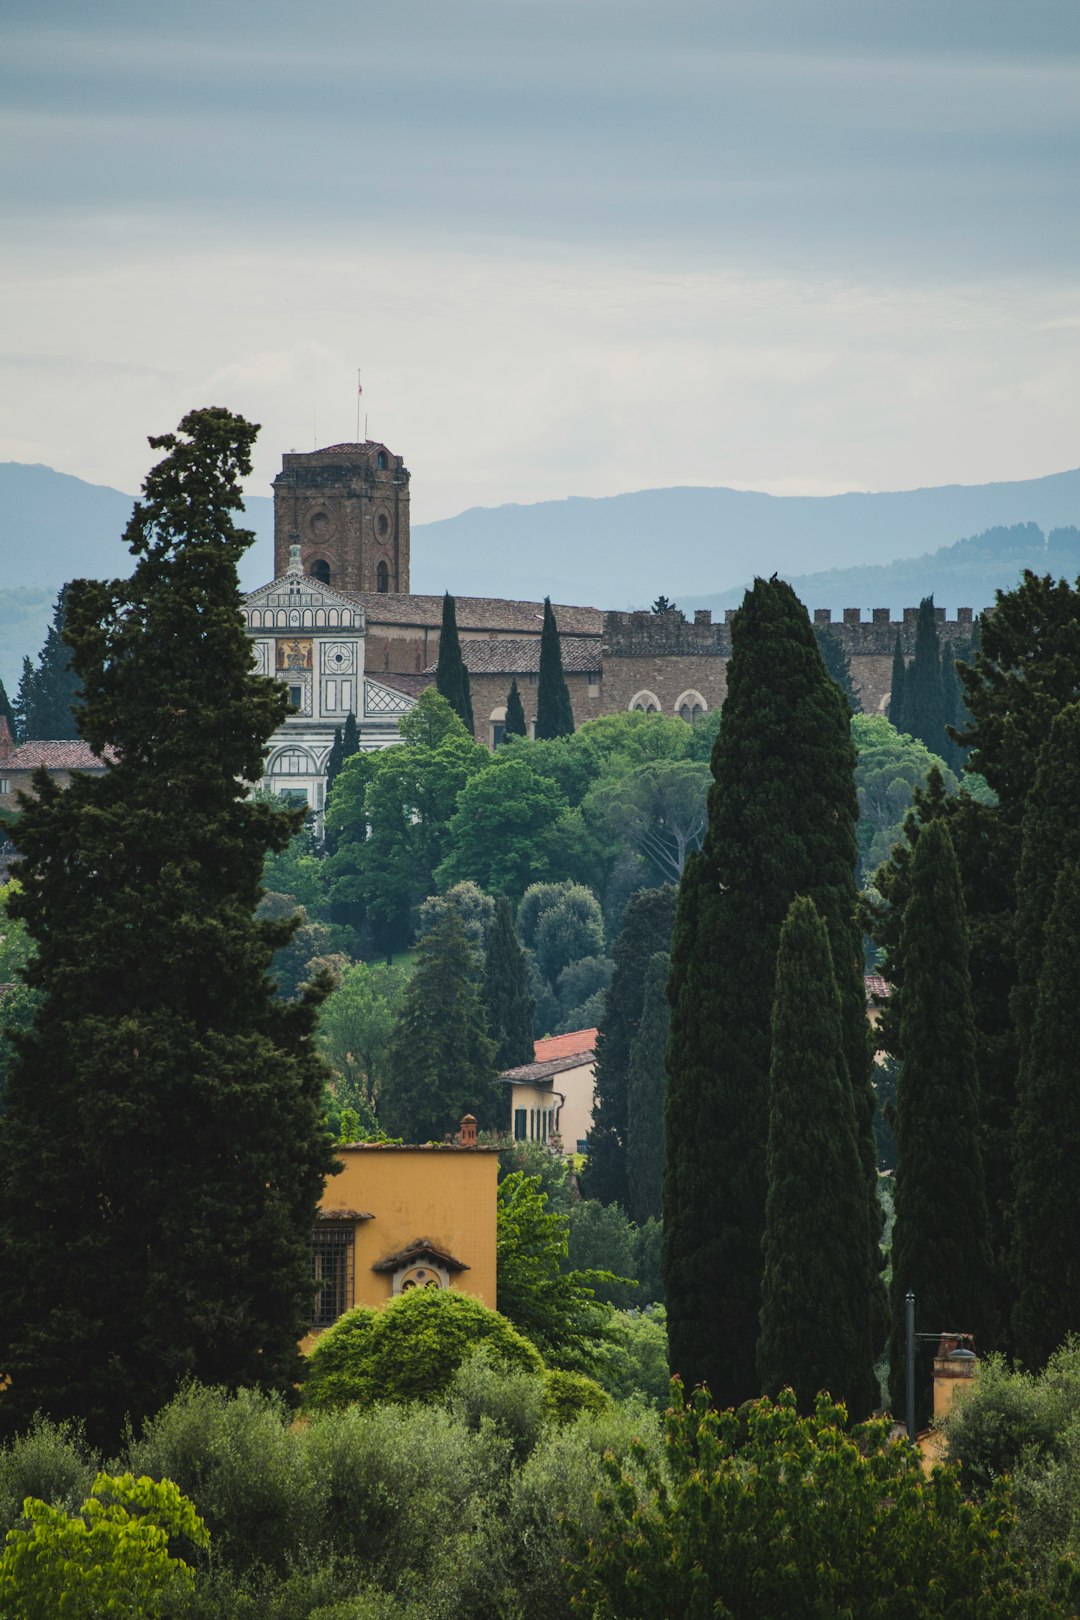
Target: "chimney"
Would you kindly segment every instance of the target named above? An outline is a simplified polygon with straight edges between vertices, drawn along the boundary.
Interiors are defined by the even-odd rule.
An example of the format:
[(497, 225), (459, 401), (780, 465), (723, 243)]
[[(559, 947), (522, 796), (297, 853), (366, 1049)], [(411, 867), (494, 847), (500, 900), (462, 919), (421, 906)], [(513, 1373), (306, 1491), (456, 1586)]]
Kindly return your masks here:
[(457, 1145), (464, 1147), (475, 1147), (477, 1143), (477, 1119), (471, 1114), (467, 1114), (461, 1118), (457, 1140)]

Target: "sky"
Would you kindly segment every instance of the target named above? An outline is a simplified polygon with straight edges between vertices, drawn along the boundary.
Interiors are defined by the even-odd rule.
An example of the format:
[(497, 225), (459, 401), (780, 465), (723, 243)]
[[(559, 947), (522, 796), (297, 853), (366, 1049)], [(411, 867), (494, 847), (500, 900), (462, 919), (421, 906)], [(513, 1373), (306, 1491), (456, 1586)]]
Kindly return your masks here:
[(1080, 465), (1080, 6), (1065, 0), (393, 0), (169, 0), (5, 0), (0, 31), (0, 460), (34, 462), (133, 492), (153, 459), (145, 441), (200, 404), (224, 404), (263, 424), (250, 490), (266, 495), (283, 451), (356, 438), (359, 367), (361, 428), (407, 459), (415, 522), (471, 507), (693, 483), (812, 495), (1034, 477)]

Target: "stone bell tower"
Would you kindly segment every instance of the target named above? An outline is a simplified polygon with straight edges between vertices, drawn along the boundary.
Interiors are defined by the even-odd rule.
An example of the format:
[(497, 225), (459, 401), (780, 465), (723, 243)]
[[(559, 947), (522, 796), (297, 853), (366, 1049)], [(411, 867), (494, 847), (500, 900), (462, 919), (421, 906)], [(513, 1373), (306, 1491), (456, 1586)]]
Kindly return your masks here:
[(345, 592), (408, 593), (410, 585), (409, 473), (402, 460), (377, 441), (339, 444), (307, 453), (284, 453), (281, 473), (274, 479), (275, 579), (287, 573), (291, 546), (299, 544), (302, 572)]

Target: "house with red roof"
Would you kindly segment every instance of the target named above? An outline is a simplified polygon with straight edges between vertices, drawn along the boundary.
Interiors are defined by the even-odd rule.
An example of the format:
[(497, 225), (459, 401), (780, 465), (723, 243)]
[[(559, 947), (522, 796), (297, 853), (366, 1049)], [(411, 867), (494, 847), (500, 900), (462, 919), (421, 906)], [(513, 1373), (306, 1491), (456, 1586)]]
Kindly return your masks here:
[(592, 1124), (594, 1103), (596, 1028), (536, 1040), (533, 1062), (505, 1071), (499, 1078), (509, 1091), (511, 1129), (515, 1141), (537, 1141), (569, 1157), (586, 1151), (586, 1140)]
[(0, 809), (17, 810), (17, 792), (32, 792), (32, 778), (36, 769), (43, 768), (62, 786), (68, 785), (73, 771), (104, 772), (108, 767), (107, 761), (93, 752), (88, 743), (80, 739), (62, 740), (35, 740), (15, 745), (6, 717), (0, 716)]

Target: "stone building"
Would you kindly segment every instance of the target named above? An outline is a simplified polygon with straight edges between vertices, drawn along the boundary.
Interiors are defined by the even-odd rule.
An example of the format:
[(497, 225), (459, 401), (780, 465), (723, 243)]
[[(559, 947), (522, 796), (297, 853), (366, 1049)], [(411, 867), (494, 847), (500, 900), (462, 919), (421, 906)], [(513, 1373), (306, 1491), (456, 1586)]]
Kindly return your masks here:
[(108, 760), (93, 753), (90, 745), (81, 739), (29, 741), (21, 744), (14, 744), (6, 717), (0, 716), (0, 809), (16, 810), (18, 792), (31, 793), (33, 774), (42, 767), (61, 786), (67, 786), (74, 771), (100, 774), (108, 768)]
[[(461, 651), (470, 679), (476, 739), (494, 748), (502, 741), (510, 683), (516, 679), (530, 736), (535, 725), (539, 672), (540, 638), (533, 635), (518, 637), (492, 637), (488, 639), (461, 639)], [(602, 713), (602, 650), (599, 636), (560, 636), (563, 671), (577, 725)], [(436, 666), (433, 662), (424, 672), (427, 678), (434, 681)], [(561, 609), (555, 609), (557, 623)]]
[(284, 454), (282, 470), (274, 480), (274, 575), (280, 578), (288, 568), (291, 547), (299, 544), (302, 573), (345, 592), (407, 592), (409, 588), (409, 473), (402, 459), (380, 443), (368, 441), (354, 444), (339, 444), (308, 453), (291, 452)]

